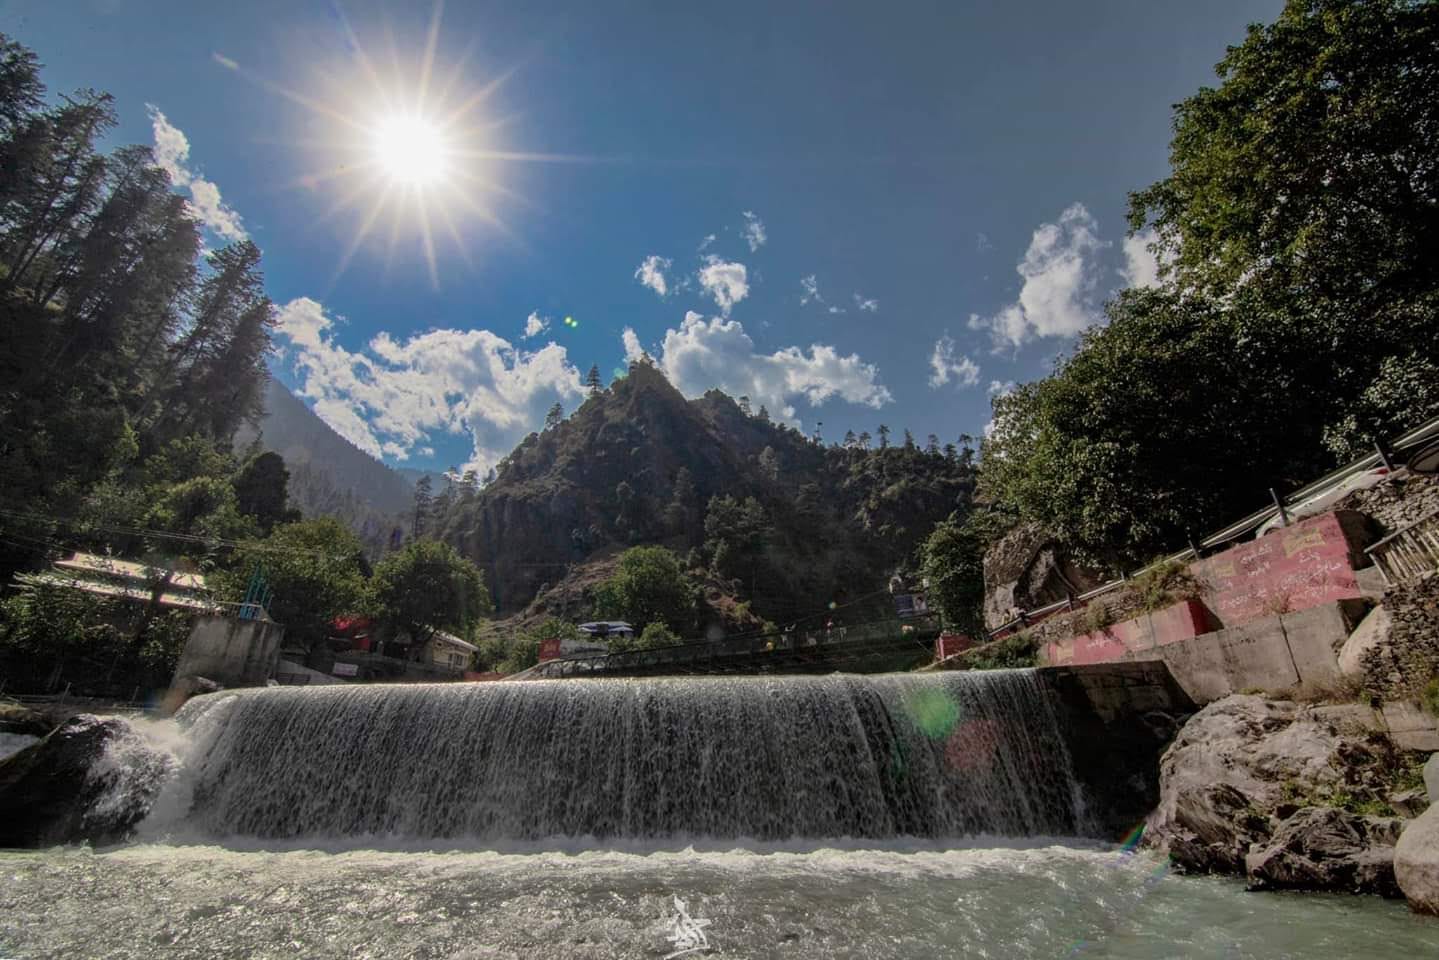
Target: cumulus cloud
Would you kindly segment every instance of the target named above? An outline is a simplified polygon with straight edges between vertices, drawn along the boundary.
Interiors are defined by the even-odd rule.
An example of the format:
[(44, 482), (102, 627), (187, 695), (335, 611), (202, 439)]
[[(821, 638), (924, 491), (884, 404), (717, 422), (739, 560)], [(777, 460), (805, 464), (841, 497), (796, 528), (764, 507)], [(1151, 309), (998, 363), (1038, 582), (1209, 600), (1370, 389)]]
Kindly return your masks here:
[(811, 302), (824, 303), (823, 297), (820, 293), (816, 275), (812, 274), (801, 278), (800, 283), (803, 292), (799, 303), (803, 306)]
[(240, 215), (224, 203), (217, 185), (194, 172), (189, 165), (190, 144), (185, 134), (171, 123), (157, 107), (147, 104), (154, 138), (153, 150), (157, 165), (166, 171), (175, 187), (186, 191), (190, 194), (189, 207), (191, 215), (216, 235), (230, 241), (246, 240), (247, 234), (242, 225)]
[(634, 276), (642, 285), (651, 289), (662, 298), (669, 294), (669, 284), (665, 273), (672, 265), (672, 260), (656, 255), (649, 255), (637, 269)]
[(734, 305), (745, 299), (749, 293), (747, 270), (743, 263), (725, 261), (714, 255), (708, 255), (704, 261), (705, 265), (699, 270), (698, 279), (701, 286), (713, 298), (723, 314), (727, 316)]
[(858, 310), (862, 312), (877, 312), (879, 305), (878, 299), (866, 298), (857, 292), (853, 294), (854, 302)]
[(1008, 346), (1016, 348), (1039, 337), (1072, 336), (1102, 319), (1093, 298), (1098, 276), (1097, 253), (1109, 244), (1098, 238), (1096, 221), (1082, 204), (1077, 203), (1064, 210), (1057, 222), (1043, 224), (1035, 230), (1025, 256), (1015, 268), (1024, 280), (1018, 299), (990, 317), (971, 315), (970, 328), (989, 330), (998, 350)]
[(801, 399), (813, 408), (835, 398), (877, 409), (893, 400), (891, 393), (879, 382), (878, 369), (854, 354), (845, 356), (830, 345), (813, 344), (806, 350), (794, 345), (771, 353), (760, 352), (740, 322), (722, 317), (707, 318), (690, 310), (678, 329), (666, 330), (657, 364), (679, 391), (692, 397), (716, 387), (734, 396), (748, 395), (756, 406), (765, 405), (777, 419), (797, 424), (796, 402)]
[(746, 241), (751, 252), (755, 252), (767, 242), (767, 235), (765, 226), (758, 216), (750, 211), (744, 211), (745, 224), (742, 231), (742, 235)]
[(1156, 234), (1151, 228), (1126, 237), (1123, 243), (1123, 251), (1126, 263), (1119, 271), (1128, 287), (1149, 287), (1158, 285), (1160, 264), (1159, 260), (1149, 247), (1158, 239)]
[(382, 331), (361, 351), (351, 351), (335, 342), (337, 318), (312, 298), (298, 298), (280, 307), (275, 335), (286, 340), (301, 396), (311, 399), (317, 415), (348, 440), (373, 455), (403, 460), (412, 455), (432, 456), (429, 438), (437, 432), (470, 437), (474, 447), (468, 466), (484, 473), (539, 423), (552, 403), (583, 398), (580, 373), (569, 361), (564, 347), (551, 343), (534, 352), (522, 351), (489, 330), (436, 329), (399, 341)]
[(527, 317), (523, 335), (523, 338), (528, 339), (538, 336), (546, 332), (549, 328), (551, 320), (541, 317), (537, 312), (533, 311)]
[(979, 366), (967, 356), (957, 354), (955, 341), (946, 333), (936, 341), (930, 359), (930, 364), (932, 371), (929, 381), (930, 388), (939, 388), (953, 381), (956, 388), (973, 386), (978, 383), (980, 372)]

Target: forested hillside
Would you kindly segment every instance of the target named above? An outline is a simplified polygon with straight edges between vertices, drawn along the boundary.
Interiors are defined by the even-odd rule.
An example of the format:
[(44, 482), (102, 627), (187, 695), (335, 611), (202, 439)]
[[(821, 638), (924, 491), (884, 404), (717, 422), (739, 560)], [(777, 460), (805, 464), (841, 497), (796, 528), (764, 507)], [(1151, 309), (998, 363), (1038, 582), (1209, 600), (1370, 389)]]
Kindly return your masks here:
[(827, 446), (718, 391), (687, 401), (651, 363), (639, 361), (607, 389), (597, 389), (568, 419), (554, 413), (545, 429), (526, 438), (498, 467), (496, 479), (481, 489), (461, 483), (436, 501), (436, 532), (483, 568), (502, 613), (524, 606), (543, 584), (559, 582), (568, 567), (634, 544), (663, 544), (677, 553), (691, 570), (707, 570), (729, 579), (758, 615), (778, 623), (836, 604), (865, 599), (873, 612), (888, 607), (888, 598), (874, 596), (941, 519), (967, 511), (974, 480), (970, 452), (928, 437), (922, 446), (909, 437), (891, 445), (887, 427), (878, 427), (879, 440), (849, 436), (844, 443)]

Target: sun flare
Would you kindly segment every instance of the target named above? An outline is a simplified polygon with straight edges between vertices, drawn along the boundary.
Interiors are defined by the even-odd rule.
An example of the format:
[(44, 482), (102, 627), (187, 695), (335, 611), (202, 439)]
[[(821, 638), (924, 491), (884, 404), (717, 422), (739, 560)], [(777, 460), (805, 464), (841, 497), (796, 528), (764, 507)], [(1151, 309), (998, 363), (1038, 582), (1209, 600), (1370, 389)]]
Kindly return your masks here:
[(432, 286), (439, 288), (440, 239), (473, 267), (468, 247), (498, 233), (512, 242), (516, 240), (497, 211), (501, 199), (519, 199), (499, 182), (507, 166), (514, 163), (573, 162), (581, 158), (507, 150), (499, 142), (513, 115), (497, 117), (494, 99), (509, 73), (475, 84), (464, 58), (444, 64), (440, 49), (440, 7), (437, 2), (423, 44), (399, 42), (389, 33), (388, 48), (373, 57), (344, 16), (337, 19), (346, 54), (312, 66), (315, 80), (302, 90), (280, 85), (217, 53), (217, 62), (304, 109), (304, 135), (296, 144), (309, 154), (308, 169), (290, 184), (331, 200), (315, 223), (335, 222), (345, 245), (331, 282), (339, 279), (362, 248), (382, 251), (386, 267), (412, 253), (423, 257)]
[(443, 130), (436, 124), (426, 118), (417, 116), (395, 115), (382, 119), (375, 127), (373, 141), (374, 156), (385, 174), (393, 181), (418, 187), (423, 187), (442, 181), (449, 172), (451, 148)]

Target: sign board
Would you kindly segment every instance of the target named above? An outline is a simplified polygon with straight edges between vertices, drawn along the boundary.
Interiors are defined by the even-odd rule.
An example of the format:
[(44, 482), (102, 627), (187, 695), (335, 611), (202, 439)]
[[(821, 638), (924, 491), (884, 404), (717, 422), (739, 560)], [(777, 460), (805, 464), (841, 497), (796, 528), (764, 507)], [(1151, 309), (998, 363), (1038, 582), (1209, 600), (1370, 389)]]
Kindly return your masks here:
[(609, 650), (608, 644), (589, 638), (574, 639), (570, 638), (551, 638), (541, 642), (538, 659), (542, 662), (559, 658), (588, 654), (597, 655), (607, 654)]
[(927, 602), (923, 594), (916, 593), (912, 594), (902, 594), (894, 594), (894, 599), (897, 615), (902, 619), (924, 616), (928, 614)]
[(358, 664), (337, 662), (332, 666), (332, 676), (343, 677), (354, 677), (358, 676), (359, 668)]

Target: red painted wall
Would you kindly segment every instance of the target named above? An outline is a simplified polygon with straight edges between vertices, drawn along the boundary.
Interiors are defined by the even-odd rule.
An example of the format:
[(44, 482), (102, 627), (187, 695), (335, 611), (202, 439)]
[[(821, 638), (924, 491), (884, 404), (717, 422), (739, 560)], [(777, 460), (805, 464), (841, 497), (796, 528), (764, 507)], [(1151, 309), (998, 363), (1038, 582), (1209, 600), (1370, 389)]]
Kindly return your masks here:
[(944, 633), (938, 637), (935, 644), (935, 654), (937, 659), (943, 659), (956, 654), (976, 645), (976, 641), (965, 635)]

